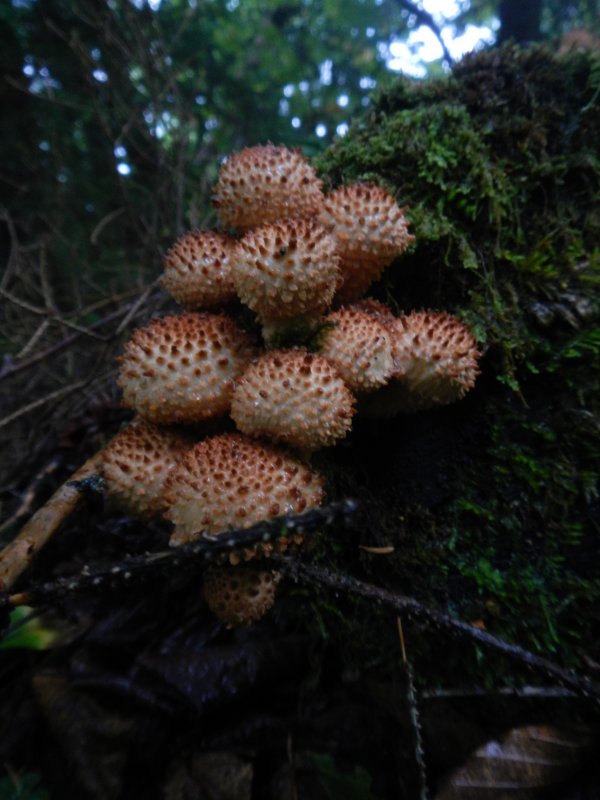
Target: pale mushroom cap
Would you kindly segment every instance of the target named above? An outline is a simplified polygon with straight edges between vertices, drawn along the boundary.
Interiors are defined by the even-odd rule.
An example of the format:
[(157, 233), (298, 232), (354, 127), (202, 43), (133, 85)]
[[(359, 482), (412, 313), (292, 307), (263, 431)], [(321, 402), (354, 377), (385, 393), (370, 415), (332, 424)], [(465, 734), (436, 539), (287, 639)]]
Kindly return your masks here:
[(351, 427), (355, 400), (334, 366), (322, 356), (301, 350), (280, 350), (266, 353), (254, 360), (239, 378), (233, 393), (231, 415), (240, 431), (253, 436), (265, 436), (305, 450), (312, 450), (331, 445), (346, 435)]
[(393, 379), (387, 387), (369, 398), (368, 413), (380, 416), (389, 416), (401, 412), (409, 412), (447, 404), (462, 398), (474, 385), (479, 372), (478, 363), (480, 353), (474, 338), (466, 325), (457, 318), (444, 312), (420, 311), (401, 316), (387, 326), (392, 336), (395, 367)]
[(137, 418), (115, 436), (102, 451), (103, 462), (102, 469), (107, 494), (114, 497), (129, 512), (143, 516), (159, 514), (166, 510), (163, 492), (165, 479), (189, 444), (188, 440), (182, 435)]
[(323, 210), (319, 216), (323, 224), (334, 233), (338, 241), (338, 251), (341, 257), (341, 269), (344, 282), (338, 293), (338, 299), (342, 302), (347, 302), (361, 297), (372, 283), (380, 277), (386, 267), (398, 256), (403, 253), (414, 238), (408, 231), (408, 222), (403, 209), (399, 208), (393, 196), (377, 185), (368, 183), (357, 183), (340, 187), (326, 196)]
[(339, 257), (336, 251), (336, 241), (316, 219), (288, 218), (261, 227), (246, 234), (239, 243), (238, 261), (233, 276), (233, 281), (240, 299), (264, 320), (283, 320), (310, 313), (319, 313), (329, 307), (340, 280)]
[(392, 339), (384, 324), (368, 312), (349, 307), (330, 313), (324, 319), (325, 327), (319, 338), (319, 352), (338, 369), (346, 384), (355, 392), (371, 391), (386, 384), (394, 371)]
[(225, 304), (235, 299), (236, 295), (231, 275), (232, 262), (235, 260), (236, 242), (232, 237), (212, 231), (190, 231), (179, 238), (166, 254), (163, 262), (164, 270), (162, 281), (165, 288), (178, 303), (187, 308), (194, 309), (208, 308)]
[(208, 606), (218, 619), (229, 627), (248, 625), (262, 618), (273, 607), (277, 588), (282, 576), (279, 572), (246, 565), (236, 567), (226, 566), (217, 566), (209, 568), (203, 575), (203, 593)]
[(142, 416), (159, 423), (190, 423), (225, 414), (229, 411), (233, 382), (256, 351), (250, 337), (224, 314), (190, 313), (177, 316), (170, 316), (152, 321), (147, 327), (135, 330), (120, 359), (120, 373), (118, 382), (123, 391), (123, 404), (138, 411)]
[(217, 183), (213, 191), (213, 205), (223, 226), (246, 230), (259, 225), (293, 215), (308, 216), (318, 213), (323, 204), (322, 183), (317, 177), (314, 169), (299, 151), (269, 144), (247, 148), (229, 156), (222, 166)]
[(167, 479), (165, 493), (169, 508), (165, 516), (176, 525), (170, 544), (181, 545), (198, 538), (203, 530), (214, 536), (230, 528), (244, 528), (274, 516), (299, 513), (309, 508), (319, 506), (324, 501), (323, 478), (311, 470), (302, 462), (276, 447), (258, 442), (236, 433), (214, 436), (199, 443), (185, 453)]

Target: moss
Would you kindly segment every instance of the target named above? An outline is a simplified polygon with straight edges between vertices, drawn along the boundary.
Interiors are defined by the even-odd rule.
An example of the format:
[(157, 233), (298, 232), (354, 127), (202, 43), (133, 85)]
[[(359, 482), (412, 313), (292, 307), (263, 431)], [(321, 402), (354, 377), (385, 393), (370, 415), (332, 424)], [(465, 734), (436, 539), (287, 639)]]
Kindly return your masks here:
[[(320, 159), (319, 170), (330, 187), (344, 181), (373, 180), (389, 187), (408, 210), (417, 243), (393, 266), (373, 294), (401, 309), (432, 307), (456, 313), (472, 327), (485, 352), (481, 379), (469, 398), (454, 406), (397, 420), (385, 427), (358, 421), (350, 448), (323, 457), (323, 466), (334, 476), (334, 492), (363, 496), (362, 532), (323, 554), (388, 585), (475, 620), (516, 642), (576, 664), (587, 654), (599, 660), (596, 606), (600, 597), (597, 569), (599, 431), (595, 420), (600, 392), (600, 330), (598, 292), (600, 277), (600, 57), (580, 52), (558, 59), (541, 46), (521, 49), (511, 46), (467, 57), (447, 78), (418, 83), (401, 80), (376, 98), (372, 110)], [(396, 555), (378, 560), (356, 555), (356, 541), (395, 544)]]

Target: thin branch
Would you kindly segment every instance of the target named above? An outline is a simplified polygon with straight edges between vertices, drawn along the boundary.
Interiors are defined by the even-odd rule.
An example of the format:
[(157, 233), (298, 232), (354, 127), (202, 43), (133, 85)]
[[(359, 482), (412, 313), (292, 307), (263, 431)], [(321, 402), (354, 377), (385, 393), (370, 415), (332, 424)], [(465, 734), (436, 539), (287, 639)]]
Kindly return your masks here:
[(71, 479), (60, 487), (45, 505), (35, 513), (13, 541), (0, 553), (0, 591), (5, 591), (10, 588), (30, 563), (39, 550), (45, 545), (65, 519), (71, 514), (80, 502), (82, 494), (78, 483), (92, 476), (100, 466), (102, 450), (91, 458), (73, 475)]
[(447, 47), (443, 39), (441, 30), (435, 21), (432, 15), (424, 9), (418, 6), (410, 0), (396, 0), (397, 4), (404, 8), (416, 17), (419, 22), (430, 28), (440, 43), (443, 50), (444, 58), (451, 66), (454, 60)]
[(478, 644), (494, 651), (499, 652), (511, 659), (543, 673), (579, 694), (591, 698), (600, 703), (600, 686), (592, 681), (589, 677), (580, 675), (572, 670), (564, 668), (517, 645), (512, 644), (453, 617), (425, 606), (415, 599), (399, 595), (358, 580), (350, 576), (321, 567), (307, 564), (295, 559), (283, 556), (275, 556), (272, 560), (293, 578), (355, 596), (369, 599), (380, 605), (386, 606), (420, 623), (469, 638)]
[(0, 429), (12, 423), (21, 417), (57, 399), (68, 395), (84, 387), (89, 383), (89, 379), (77, 383), (66, 386), (54, 391), (19, 409), (15, 412), (0, 420)]
[[(208, 563), (235, 555), (244, 558), (247, 550), (258, 545), (263, 546), (283, 537), (303, 536), (333, 525), (346, 524), (359, 505), (353, 500), (345, 500), (319, 508), (311, 509), (301, 514), (276, 517), (256, 524), (246, 529), (228, 531), (216, 537), (204, 536), (192, 543), (168, 550), (125, 558), (116, 565), (100, 570), (86, 569), (77, 575), (30, 587), (20, 594), (0, 596), (0, 612), (7, 607), (13, 608), (22, 605), (52, 604), (91, 590), (111, 591), (117, 586), (137, 580), (147, 580), (155, 577), (157, 573), (190, 571), (197, 572), (202, 563)], [(82, 477), (90, 477), (97, 468), (98, 454), (85, 464), (73, 479), (63, 486), (52, 499), (60, 506), (67, 491), (69, 499), (79, 499), (79, 491), (73, 480), (82, 481)], [(9, 589), (15, 581), (6, 578), (6, 553), (11, 548), (10, 544), (0, 556), (0, 592)], [(31, 519), (12, 545), (19, 540), (18, 549), (20, 553), (31, 538)], [(44, 522), (41, 516), (33, 525), (35, 535)], [(50, 523), (54, 525), (56, 504), (50, 515)]]
[(0, 294), (17, 306), (34, 314), (56, 322), (76, 331), (82, 334), (88, 335), (101, 341), (105, 341), (105, 337), (96, 334), (87, 327), (79, 325), (63, 318), (54, 311), (46, 308), (40, 308), (16, 297), (4, 289), (0, 287)]

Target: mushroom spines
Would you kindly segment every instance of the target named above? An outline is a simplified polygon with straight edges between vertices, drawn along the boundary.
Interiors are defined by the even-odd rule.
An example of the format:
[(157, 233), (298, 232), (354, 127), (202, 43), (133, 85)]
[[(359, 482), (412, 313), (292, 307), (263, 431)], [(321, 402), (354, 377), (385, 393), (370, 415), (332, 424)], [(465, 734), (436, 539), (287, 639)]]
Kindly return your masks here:
[(256, 351), (252, 338), (225, 314), (189, 313), (153, 320), (148, 326), (135, 330), (120, 359), (120, 373), (118, 382), (123, 391), (123, 404), (136, 410), (143, 416), (155, 422), (164, 423), (195, 422), (225, 414), (229, 411), (233, 381)]
[(230, 527), (245, 528), (270, 517), (301, 512), (309, 508), (321, 505), (324, 499), (323, 478), (301, 461), (280, 448), (246, 437), (239, 433), (229, 433), (208, 438), (186, 451), (168, 478), (165, 487), (165, 496), (169, 506), (166, 516), (176, 526), (170, 544), (177, 545), (192, 541), (204, 531), (211, 535), (217, 535)]
[(373, 390), (386, 384), (394, 371), (393, 347), (391, 337), (384, 324), (374, 314), (349, 306), (330, 313), (324, 318), (325, 326), (319, 336), (319, 352), (336, 366), (345, 382), (352, 390), (357, 392)]
[(273, 607), (277, 588), (282, 576), (280, 572), (248, 565), (232, 566), (222, 565), (208, 568), (203, 575), (203, 593), (208, 606), (222, 623), (230, 627), (241, 625), (248, 625), (262, 618)]
[(315, 218), (291, 217), (263, 225), (246, 234), (239, 243), (237, 264), (232, 278), (240, 299), (264, 320), (280, 320), (323, 311), (329, 306), (340, 281), (339, 260), (336, 241)]
[(163, 261), (164, 271), (162, 282), (165, 288), (177, 302), (190, 309), (213, 307), (231, 302), (236, 296), (231, 276), (232, 260), (235, 259), (236, 241), (228, 235), (208, 230), (194, 230), (186, 233), (178, 239), (166, 253)]
[(254, 359), (239, 377), (233, 393), (231, 415), (240, 431), (252, 436), (265, 436), (305, 450), (312, 450), (331, 445), (345, 436), (351, 427), (354, 410), (354, 398), (334, 365), (320, 355), (297, 349), (271, 351)]
[(130, 512), (144, 516), (162, 513), (167, 507), (163, 494), (164, 483), (167, 476), (189, 445), (188, 439), (180, 433), (160, 427), (141, 418), (137, 418), (115, 436), (102, 451), (102, 474), (105, 480), (107, 494), (116, 498), (118, 502)]
[(213, 205), (216, 209), (220, 220), (224, 226), (247, 230), (258, 225), (293, 215), (312, 215), (318, 213), (323, 203), (322, 184), (314, 169), (299, 150), (292, 150), (282, 146), (267, 144), (246, 148), (229, 156), (220, 168), (218, 181), (213, 191)]

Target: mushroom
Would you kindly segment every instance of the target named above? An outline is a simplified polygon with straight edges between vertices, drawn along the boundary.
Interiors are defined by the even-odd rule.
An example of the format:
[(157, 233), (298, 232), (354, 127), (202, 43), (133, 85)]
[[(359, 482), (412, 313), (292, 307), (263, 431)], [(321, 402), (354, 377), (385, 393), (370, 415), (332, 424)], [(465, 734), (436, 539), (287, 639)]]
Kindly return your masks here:
[(326, 196), (323, 210), (320, 215), (320, 219), (326, 227), (334, 233), (338, 241), (338, 251), (341, 257), (341, 266), (343, 282), (336, 299), (341, 302), (348, 302), (360, 298), (371, 284), (380, 277), (386, 267), (398, 256), (403, 253), (414, 238), (408, 231), (408, 222), (403, 209), (399, 208), (393, 196), (381, 187), (370, 183), (356, 183), (340, 187)]
[(293, 215), (308, 216), (318, 213), (323, 204), (322, 183), (317, 177), (314, 169), (300, 151), (269, 144), (246, 148), (229, 156), (221, 167), (217, 183), (213, 191), (213, 205), (223, 226), (247, 230), (255, 226)]
[[(185, 452), (167, 478), (165, 486), (165, 496), (169, 506), (165, 516), (176, 526), (170, 540), (173, 546), (193, 541), (204, 533), (215, 537), (230, 527), (245, 528), (270, 517), (301, 512), (309, 508), (318, 506), (324, 501), (323, 478), (298, 459), (271, 445), (258, 442), (237, 433), (227, 433), (205, 439)], [(282, 545), (289, 544), (284, 538)]]
[(123, 404), (138, 411), (144, 417), (156, 423), (190, 423), (225, 414), (229, 411), (233, 381), (256, 351), (251, 339), (233, 320), (223, 314), (195, 313), (190, 312), (177, 316), (169, 316), (152, 321), (148, 326), (135, 331), (120, 359), (120, 374), (118, 382), (123, 391)]
[(253, 565), (244, 564), (234, 567), (226, 565), (213, 566), (206, 570), (203, 576), (203, 593), (208, 606), (218, 619), (229, 627), (251, 624), (265, 615), (274, 604), (276, 590), (282, 576), (280, 572), (257, 567)]
[(185, 232), (166, 253), (163, 264), (164, 270), (162, 281), (165, 288), (178, 303), (189, 309), (208, 308), (226, 304), (237, 298), (231, 276), (231, 270), (236, 250), (236, 240), (227, 235), (211, 231), (195, 231)]
[(238, 259), (233, 276), (234, 285), (241, 300), (253, 310), (263, 320), (288, 320), (307, 314), (318, 314), (329, 307), (340, 280), (339, 257), (336, 251), (336, 241), (317, 220), (296, 217), (264, 225), (246, 234), (239, 243)]
[(374, 316), (358, 308), (348, 306), (328, 314), (324, 319), (324, 326), (319, 336), (319, 353), (336, 366), (346, 384), (353, 392), (364, 392), (371, 391), (386, 384), (394, 371), (392, 339), (384, 324)]
[(385, 387), (367, 398), (362, 410), (374, 416), (390, 416), (402, 412), (410, 412), (448, 404), (463, 397), (474, 385), (479, 371), (478, 364), (480, 353), (474, 338), (467, 326), (454, 316), (444, 312), (414, 311), (389, 322), (387, 327), (392, 336), (395, 367), (392, 381)]
[(190, 446), (188, 439), (180, 433), (165, 429), (142, 419), (137, 418), (115, 436), (102, 451), (102, 462), (101, 473), (105, 480), (106, 494), (115, 497), (129, 512), (144, 516), (159, 514), (167, 510), (163, 495), (163, 488), (166, 477), (186, 448)]
[(354, 397), (343, 381), (335, 366), (321, 356), (300, 349), (272, 351), (254, 359), (237, 381), (232, 398), (231, 415), (240, 431), (253, 436), (265, 436), (305, 450), (312, 450), (331, 445), (345, 436), (351, 427), (354, 410)]

